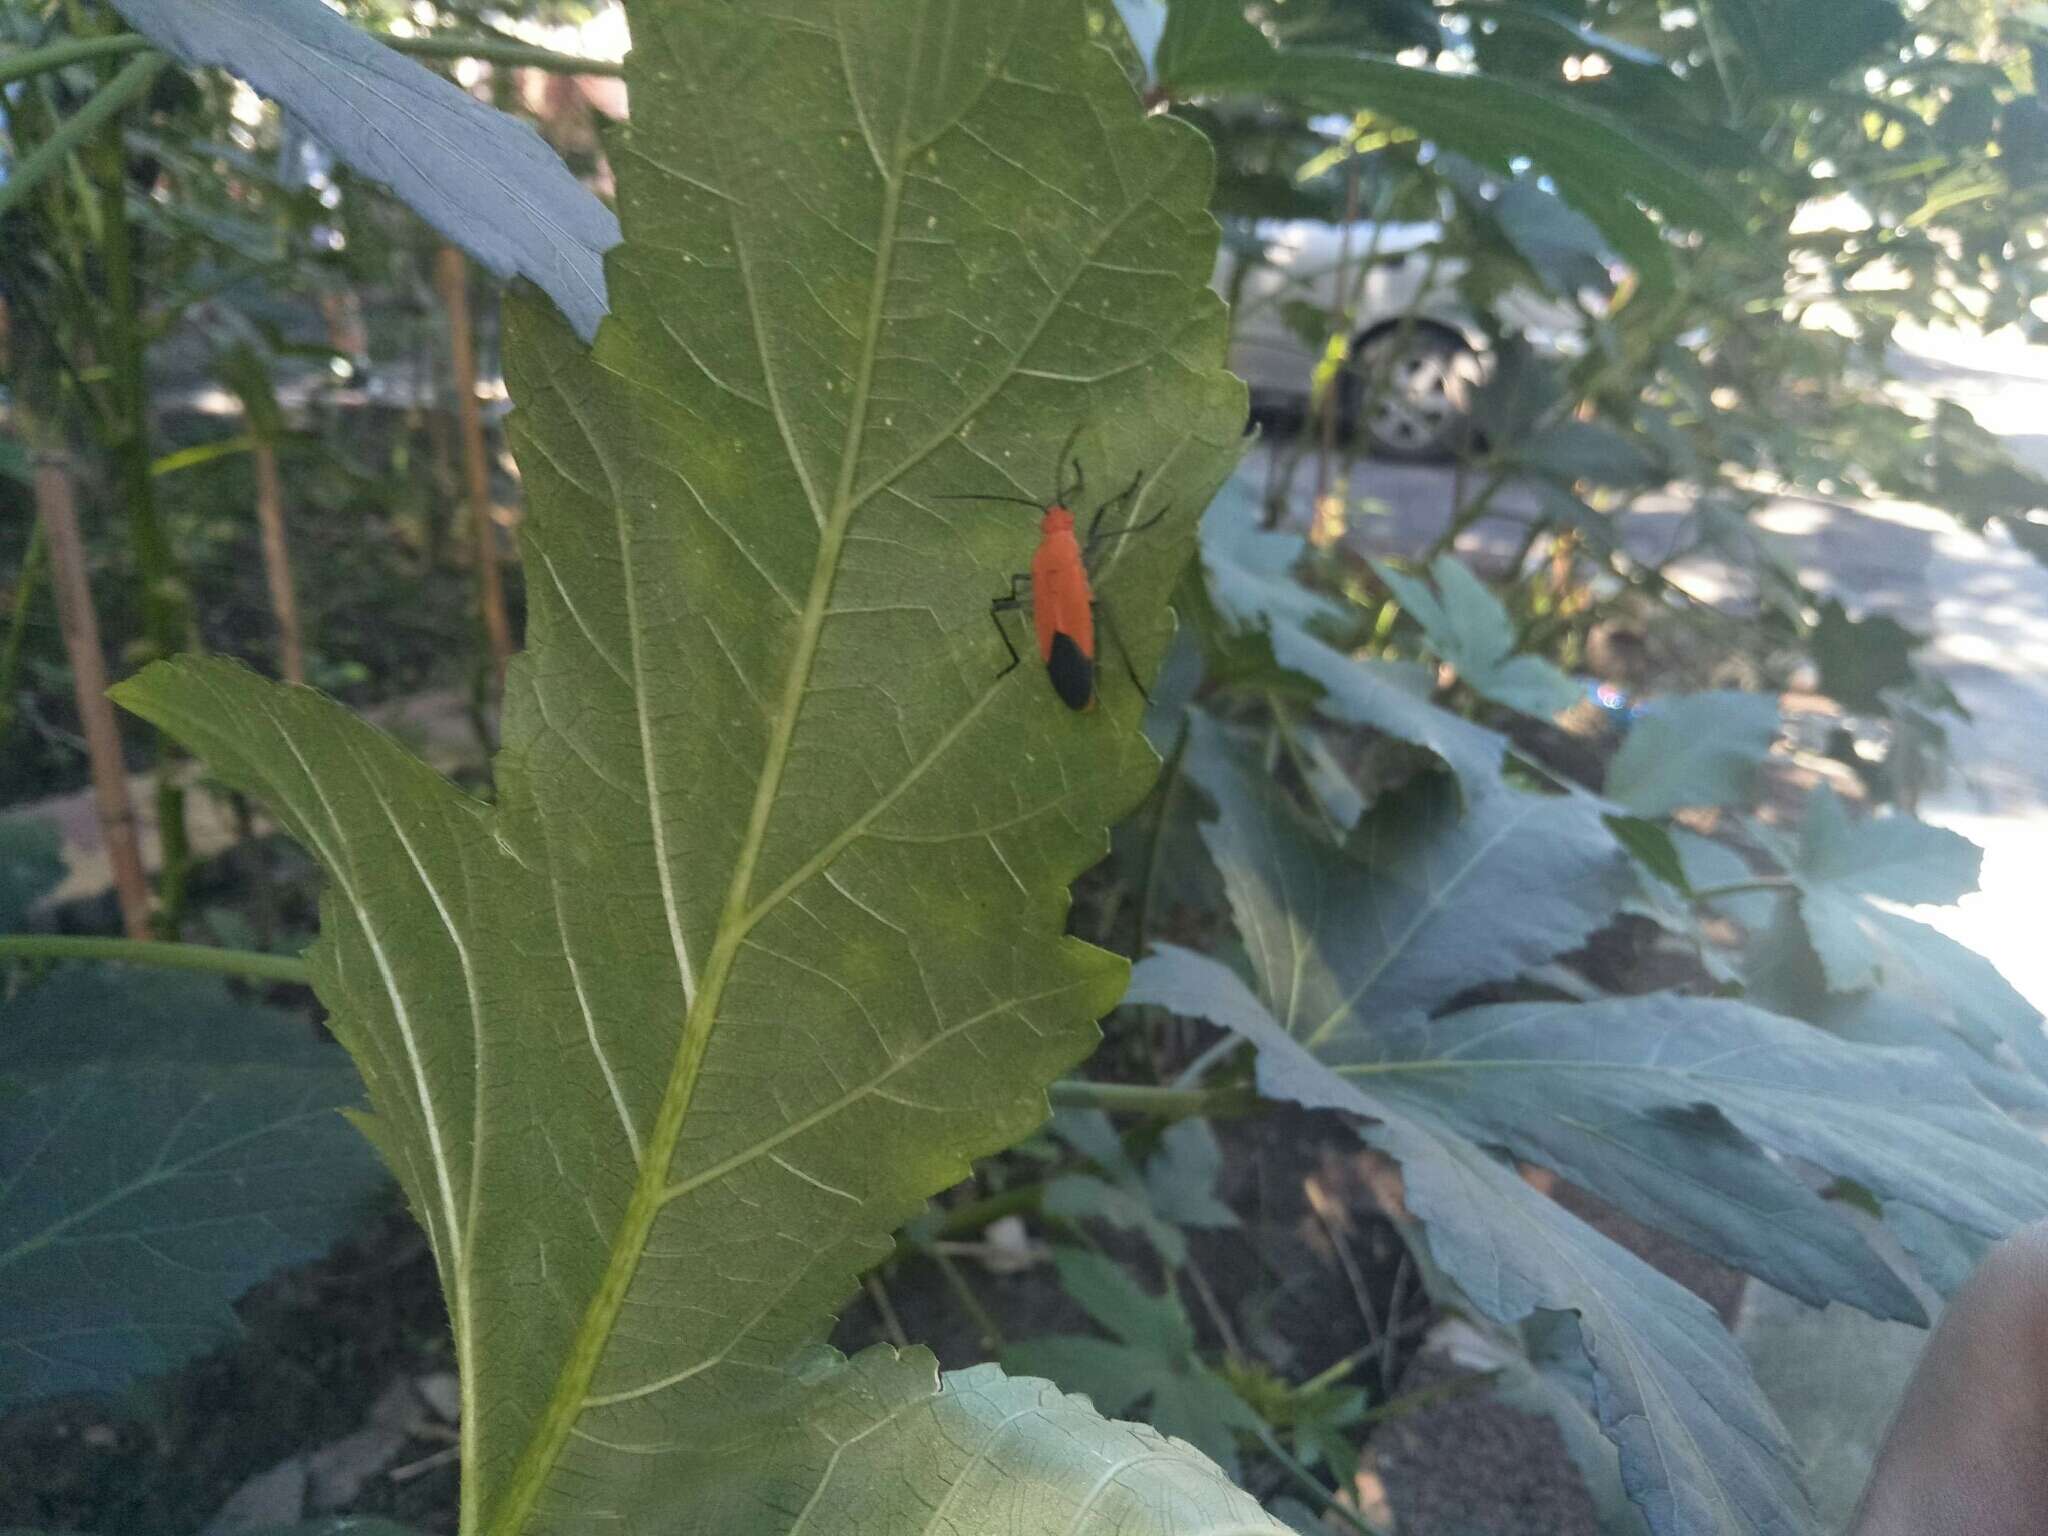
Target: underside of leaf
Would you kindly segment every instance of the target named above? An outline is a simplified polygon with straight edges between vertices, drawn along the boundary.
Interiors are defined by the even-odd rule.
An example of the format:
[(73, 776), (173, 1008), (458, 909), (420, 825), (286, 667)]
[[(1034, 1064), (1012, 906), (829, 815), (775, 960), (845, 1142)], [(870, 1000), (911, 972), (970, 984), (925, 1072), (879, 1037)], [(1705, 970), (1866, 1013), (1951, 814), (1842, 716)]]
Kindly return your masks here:
[[(808, 1366), (841, 1298), (920, 1202), (1044, 1117), (1044, 1084), (1085, 1054), (1124, 984), (1124, 962), (1064, 936), (1067, 890), (1156, 769), (1136, 726), (1141, 700), (1106, 667), (1099, 710), (1069, 711), (1030, 667), (1007, 674), (987, 604), (1029, 560), (1036, 529), (1026, 510), (942, 496), (1051, 497), (1059, 446), (1077, 426), (1087, 509), (1136, 483), (1107, 528), (1167, 517), (1098, 557), (1095, 583), (1143, 674), (1171, 632), (1165, 600), (1243, 423), (1242, 389), (1222, 371), (1205, 146), (1177, 123), (1146, 120), (1110, 54), (1087, 42), (1081, 5), (966, 0), (753, 6), (654, 0), (631, 6), (633, 125), (614, 147), (627, 241), (608, 264), (613, 313), (588, 351), (538, 302), (511, 306), (506, 361), (527, 498), (528, 650), (509, 675), (495, 806), (473, 802), (337, 706), (215, 663), (177, 662), (123, 689), (123, 701), (188, 740), (225, 780), (263, 795), (330, 873), (315, 972), (369, 1085), (377, 1140), (435, 1243), (464, 1370), (465, 1531), (671, 1530), (712, 1473), (753, 1467), (710, 1530), (862, 1529), (776, 1491), (804, 1465), (819, 1404), (896, 1393), (946, 1424), (997, 1389), (977, 1380), (936, 1399), (930, 1361)], [(858, 1468), (895, 1441), (876, 1422), (834, 1463)], [(1028, 1436), (1003, 1452), (1011, 1476), (1032, 1461)], [(1045, 1504), (1021, 1528), (1063, 1529)], [(1020, 1405), (1015, 1435), (1051, 1410)]]

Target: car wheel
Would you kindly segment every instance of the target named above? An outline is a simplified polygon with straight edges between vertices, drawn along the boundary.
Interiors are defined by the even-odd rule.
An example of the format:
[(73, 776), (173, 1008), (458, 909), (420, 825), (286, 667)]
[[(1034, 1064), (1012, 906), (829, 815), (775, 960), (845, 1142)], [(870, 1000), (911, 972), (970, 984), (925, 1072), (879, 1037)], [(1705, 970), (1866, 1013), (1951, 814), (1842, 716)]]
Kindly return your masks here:
[(1453, 456), (1465, 442), (1469, 427), (1472, 394), (1478, 382), (1479, 358), (1459, 335), (1434, 325), (1418, 325), (1412, 328), (1388, 327), (1358, 342), (1342, 380), (1343, 423), (1374, 455), (1386, 459), (1415, 462), (1439, 461)]

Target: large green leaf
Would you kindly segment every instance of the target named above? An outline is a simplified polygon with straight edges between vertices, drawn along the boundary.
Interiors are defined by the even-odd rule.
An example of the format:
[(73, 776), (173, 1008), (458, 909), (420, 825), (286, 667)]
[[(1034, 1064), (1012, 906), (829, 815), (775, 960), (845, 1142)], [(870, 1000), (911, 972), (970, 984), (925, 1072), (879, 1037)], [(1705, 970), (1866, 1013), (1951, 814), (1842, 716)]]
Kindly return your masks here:
[(1236, 454), (1244, 394), (1224, 371), (1205, 145), (1181, 124), (1147, 119), (1111, 53), (1090, 43), (1080, 0), (803, 0), (770, 8), (651, 0), (631, 5), (633, 125), (616, 156), (626, 243), (609, 261), (612, 313), (588, 352), (540, 305), (511, 306), (506, 353), (528, 512), (529, 648), (509, 673), (495, 806), (476, 803), (333, 704), (216, 663), (180, 661), (123, 688), (123, 700), (192, 744), (227, 782), (262, 795), (329, 873), (315, 979), (371, 1086), (374, 1136), (430, 1233), (447, 1288), (464, 1390), (465, 1530), (658, 1531), (782, 1532), (827, 1509), (837, 1530), (898, 1531), (944, 1508), (969, 1526), (992, 1498), (1019, 1531), (1261, 1519), (1208, 1465), (1120, 1427), (1074, 1428), (1075, 1405), (975, 1373), (941, 1386), (925, 1354), (816, 1355), (834, 1308), (922, 1200), (1045, 1117), (1044, 1084), (1089, 1051), (1126, 966), (1063, 933), (1070, 880), (1107, 850), (1106, 826), (1141, 797), (1157, 765), (1136, 728), (1142, 700), (1112, 665), (1096, 712), (1066, 710), (1034, 666), (1008, 673), (987, 604), (1030, 559), (1034, 520), (1016, 507), (940, 499), (972, 492), (1048, 497), (1069, 429), (1097, 497), (1145, 477), (1111, 529), (1173, 509), (1146, 535), (1109, 546), (1096, 573), (1141, 672), (1157, 664), (1198, 511)]
[(382, 1173), (340, 1112), (361, 1100), (360, 1079), (340, 1052), (311, 1038), (302, 1018), (234, 1001), (217, 979), (66, 968), (0, 1006), (0, 1089), (7, 1090), (0, 1147), (0, 1404), (61, 1391), (121, 1389), (138, 1375), (164, 1370), (238, 1332), (232, 1303), (280, 1265), (315, 1256), (343, 1233)]

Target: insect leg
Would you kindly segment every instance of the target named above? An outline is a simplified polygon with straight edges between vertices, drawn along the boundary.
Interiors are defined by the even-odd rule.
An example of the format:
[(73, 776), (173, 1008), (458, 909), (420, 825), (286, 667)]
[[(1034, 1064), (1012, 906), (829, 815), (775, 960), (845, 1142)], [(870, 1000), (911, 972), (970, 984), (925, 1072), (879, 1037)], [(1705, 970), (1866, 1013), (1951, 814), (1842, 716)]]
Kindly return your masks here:
[(1098, 535), (1092, 532), (1086, 544), (1086, 555), (1092, 555), (1098, 544), (1105, 543), (1147, 530), (1165, 518), (1172, 509), (1170, 502), (1151, 517), (1129, 527)]
[(1082, 430), (1082, 423), (1077, 423), (1063, 443), (1055, 464), (1053, 483), (1058, 504), (1071, 506), (1074, 498), (1079, 496), (1083, 483), (1079, 459), (1072, 459), (1075, 477), (1071, 491), (1064, 486), (1064, 478), (1070, 454)]
[(1025, 601), (1018, 588), (1028, 585), (1031, 579), (1029, 575), (1020, 573), (1011, 575), (1008, 595), (1000, 595), (991, 601), (990, 610), (991, 619), (1009, 654), (1010, 661), (997, 675), (998, 679), (1006, 676), (1021, 664), (1021, 656), (1001, 618), (1001, 613), (1021, 611)]
[(1097, 508), (1083, 543), (1091, 547), (1097, 541), (1099, 529), (1106, 513), (1112, 506), (1127, 505), (1137, 491), (1143, 474), (1142, 470), (1135, 474), (1131, 483), (1124, 491), (1108, 499)]
[(1096, 616), (1119, 656), (1130, 681), (1147, 705), (1151, 702), (1149, 693), (1137, 675), (1132, 659), (1116, 625), (1113, 611), (1099, 599), (1093, 605)]

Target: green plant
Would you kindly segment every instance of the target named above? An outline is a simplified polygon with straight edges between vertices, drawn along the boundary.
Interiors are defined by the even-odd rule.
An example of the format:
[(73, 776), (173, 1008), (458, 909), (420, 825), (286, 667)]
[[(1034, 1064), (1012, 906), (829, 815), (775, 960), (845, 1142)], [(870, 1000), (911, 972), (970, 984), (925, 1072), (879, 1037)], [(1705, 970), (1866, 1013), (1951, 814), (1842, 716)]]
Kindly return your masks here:
[[(435, 1248), (461, 1367), (464, 1531), (1278, 1528), (1189, 1446), (1097, 1414), (1143, 1408), (1203, 1451), (1271, 1473), (1357, 1524), (1322, 1476), (1344, 1477), (1370, 1410), (1346, 1373), (1294, 1385), (1237, 1356), (1206, 1357), (1179, 1289), (1190, 1235), (1232, 1219), (1210, 1189), (1214, 1141), (1198, 1119), (1142, 1142), (1072, 1114), (1060, 1130), (1088, 1166), (928, 1217), (890, 1237), (973, 1159), (1017, 1141), (1124, 989), (1123, 962), (1068, 935), (1068, 891), (1158, 767), (1141, 718), (1172, 768), (1150, 806), (1131, 1001), (1229, 1030), (1169, 1087), (1071, 1082), (1055, 1103), (1173, 1115), (1243, 1105), (1253, 1055), (1258, 1093), (1339, 1112), (1403, 1167), (1410, 1253), (1435, 1306), (1492, 1333), (1507, 1391), (1542, 1404), (1580, 1456), (1606, 1519), (1660, 1533), (1803, 1529), (1793, 1458), (1737, 1353), (1699, 1304), (1519, 1178), (1514, 1161), (1548, 1167), (1628, 1212), (1814, 1302), (1915, 1320), (1919, 1306), (1843, 1205), (1881, 1216), (1924, 1272), (1954, 1285), (1980, 1242), (2048, 1209), (2039, 1147), (2003, 1113), (2047, 1102), (2038, 1020), (1995, 971), (1880, 903), (1953, 898), (1975, 879), (1961, 841), (1900, 816), (1853, 821), (1824, 797), (1797, 840), (1739, 817), (1777, 728), (1768, 697), (1722, 691), (1657, 701), (1608, 764), (1597, 794), (1495, 728), (1499, 708), (1542, 719), (1567, 700), (1569, 644), (1595, 608), (1674, 604), (1661, 570), (1632, 562), (1607, 514), (1670, 478), (1793, 462), (1715, 395), (1680, 343), (1703, 309), (1764, 280), (1732, 245), (1731, 189), (1751, 136), (1888, 35), (1873, 23), (1798, 72), (1744, 64), (1767, 15), (1714, 44), (1711, 71), (1566, 17), (1508, 5), (1507, 43), (1481, 28), (1478, 75), (1379, 57), (1380, 23), (1335, 4), (1249, 22), (1245, 8), (1178, 0), (1154, 55), (1154, 104), (1190, 93), (1369, 108), (1341, 156), (1398, 159), (1480, 294), (1528, 275), (1558, 291), (1605, 271), (1601, 241), (1634, 259), (1634, 296), (1587, 319), (1592, 345), (1580, 364), (1545, 363), (1504, 337), (1486, 399), (1487, 461), (1462, 522), (1513, 476), (1544, 489), (1540, 530), (1561, 535), (1551, 591), (1502, 601), (1450, 559), (1304, 583), (1298, 539), (1262, 533), (1242, 483), (1202, 517), (1202, 568), (1182, 577), (1192, 531), (1235, 453), (1243, 394), (1220, 370), (1207, 157), (1185, 124), (1142, 120), (1120, 71), (1138, 71), (1108, 17), (1067, 1), (808, 6), (768, 19), (712, 0), (639, 0), (632, 7), (636, 122), (615, 144), (627, 240), (609, 259), (610, 317), (587, 348), (569, 321), (517, 292), (507, 325), (515, 436), (531, 506), (529, 650), (512, 670), (493, 800), (468, 796), (319, 696), (218, 662), (159, 664), (121, 687), (124, 702), (201, 753), (220, 779), (270, 805), (330, 881), (311, 974), (368, 1087), (360, 1127), (386, 1158)], [(846, 1360), (822, 1345), (860, 1273), (896, 1252), (942, 1254), (933, 1234), (1032, 1210), (1079, 1238), (1093, 1221), (1144, 1240), (1128, 1271), (1103, 1252), (1060, 1252), (1070, 1294), (1113, 1338), (1016, 1340), (1005, 1361), (1059, 1377), (1057, 1387), (879, 1345)], [(1143, 673), (1166, 652), (1170, 593), (1189, 632), (1149, 711), (1114, 675), (1096, 713), (1064, 711), (1030, 668), (1006, 678), (983, 610), (1032, 541), (1029, 519), (941, 497), (1038, 491), (1076, 425), (1091, 484), (1139, 486), (1130, 521), (1172, 510), (1101, 563)], [(1824, 634), (1836, 682), (1891, 708), (1911, 646), (1775, 586), (1776, 641)], [(1563, 959), (1626, 921), (1657, 925), (1698, 969), (1640, 998)], [(1535, 76), (1565, 48), (1625, 64), (1633, 98), (1580, 100)], [(1711, 115), (1728, 127), (1637, 136), (1648, 102)], [(1778, 337), (1743, 313), (1718, 341), (1779, 360)], [(1681, 251), (1636, 201), (1708, 232), (1704, 253)], [(1517, 150), (1539, 161), (1591, 218), (1517, 177)], [(1707, 502), (1732, 540), (1751, 502), (1719, 483)], [(1265, 120), (1264, 150), (1294, 153), (1305, 126)], [(1701, 838), (1673, 813), (1721, 810), (1723, 834)], [(2020, 494), (1985, 453), (1968, 483)], [(1946, 447), (1985, 448), (1964, 422), (1932, 425)], [(1445, 39), (1427, 7), (1404, 8), (1398, 27)], [(1473, 158), (1418, 154), (1417, 132)]]
[[(1232, 564), (1269, 572), (1298, 539), (1243, 531), (1249, 508), (1220, 500), (1204, 553), (1214, 615), (1236, 638), (1219, 646), (1207, 707), (1190, 710), (1177, 763), (1201, 794), (1190, 801), (1244, 946), (1240, 967), (1162, 943), (1138, 967), (1128, 999), (1218, 1023), (1256, 1047), (1261, 1094), (1357, 1115), (1361, 1136), (1399, 1162), (1442, 1300), (1505, 1330), (1571, 1312), (1591, 1365), (1599, 1427), (1619, 1445), (1622, 1483), (1658, 1533), (1799, 1528), (1805, 1512), (1787, 1447), (1728, 1338), (1698, 1301), (1531, 1188), (1499, 1153), (1547, 1167), (1634, 1215), (1812, 1302), (1842, 1299), (1882, 1316), (1919, 1319), (1920, 1306), (1826, 1200), (1771, 1159), (1766, 1148), (1827, 1168), (1917, 1254), (1951, 1280), (1945, 1229), (1993, 1236), (2048, 1209), (2048, 1167), (2035, 1140), (1978, 1092), (2014, 1048), (2030, 1073), (1997, 1099), (2040, 1093), (2040, 1018), (1966, 950), (1870, 901), (1950, 901), (1974, 884), (1977, 851), (1960, 838), (1899, 815), (1852, 824), (1826, 794), (1814, 800), (1796, 848), (1751, 824), (1744, 835), (1787, 872), (1755, 874), (1734, 849), (1669, 831), (1661, 820), (1678, 807), (1743, 802), (1747, 767), (1769, 747), (1769, 701), (1711, 694), (1646, 719), (1614, 762), (1606, 797), (1554, 786), (1503, 737), (1404, 692), (1391, 674), (1345, 656), (1308, 631), (1298, 603), (1261, 603), (1265, 584)], [(1756, 935), (1743, 1002), (1671, 993), (1562, 1002), (1542, 967), (1611, 921), (1644, 886), (1663, 888), (1662, 911), (1731, 911)], [(1429, 749), (1448, 767), (1372, 793), (1331, 794), (1326, 777), (1269, 771), (1273, 738), (1323, 738), (1357, 720)], [(1517, 981), (1519, 1001), (1460, 1004), (1477, 985)], [(1477, 613), (1452, 639), (1499, 622)]]
[(890, 1529), (912, 1504), (988, 1497), (987, 1478), (1014, 1480), (1033, 1524), (1129, 1520), (1143, 1503), (1242, 1525), (1250, 1507), (1197, 1458), (1037, 1385), (979, 1370), (939, 1382), (929, 1357), (878, 1349), (844, 1363), (814, 1349), (835, 1302), (919, 1201), (1038, 1118), (1044, 1083), (1081, 1055), (1122, 985), (1122, 963), (1059, 935), (1066, 886), (1151, 775), (1129, 691), (1090, 716), (1054, 715), (1030, 673), (994, 683), (983, 608), (1030, 526), (979, 510), (938, 513), (940, 491), (1035, 485), (1070, 422), (1099, 484), (1146, 474), (1132, 513), (1187, 508), (1104, 570), (1141, 666), (1159, 654), (1174, 558), (1233, 449), (1242, 394), (1219, 368), (1222, 310), (1204, 295), (1206, 156), (1183, 127), (1142, 121), (1109, 56), (1084, 41), (1077, 7), (1025, 28), (1020, 8), (949, 7), (944, 28), (886, 5), (770, 23), (701, 5), (637, 6), (635, 154), (620, 169), (628, 242), (611, 264), (612, 315), (591, 353), (531, 299), (513, 306), (509, 345), (536, 586), (527, 653), (512, 673), (494, 809), (470, 801), (333, 706), (218, 663), (179, 662), (122, 685), (122, 700), (192, 744), (226, 782), (265, 798), (331, 877), (315, 979), (367, 1081), (374, 1113), (360, 1122), (399, 1175), (440, 1259), (464, 1382), (464, 1527), (499, 1533), (686, 1504), (703, 1529), (787, 1529), (816, 1501), (856, 1528)]

